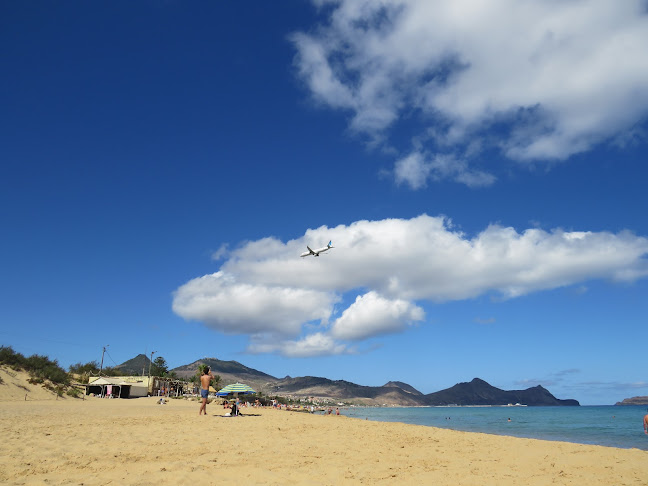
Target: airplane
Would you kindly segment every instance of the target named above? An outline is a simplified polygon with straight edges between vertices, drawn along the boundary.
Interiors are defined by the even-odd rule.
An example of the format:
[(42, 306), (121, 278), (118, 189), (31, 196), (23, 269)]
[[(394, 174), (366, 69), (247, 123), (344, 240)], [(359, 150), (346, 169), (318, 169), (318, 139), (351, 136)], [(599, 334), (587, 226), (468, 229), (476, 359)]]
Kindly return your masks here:
[(317, 257), (322, 253), (329, 250), (329, 249), (334, 248), (332, 245), (332, 241), (329, 241), (329, 242), (326, 247), (320, 248), (316, 250), (312, 250), (308, 245), (307, 247), (308, 251), (301, 254), (300, 257), (304, 257), (312, 255), (316, 257)]

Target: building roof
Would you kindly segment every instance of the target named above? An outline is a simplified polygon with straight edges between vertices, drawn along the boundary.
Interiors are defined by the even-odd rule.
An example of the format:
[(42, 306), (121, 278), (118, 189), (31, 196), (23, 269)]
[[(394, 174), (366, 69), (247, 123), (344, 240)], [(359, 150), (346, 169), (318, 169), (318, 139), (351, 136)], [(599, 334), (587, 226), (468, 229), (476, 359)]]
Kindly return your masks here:
[(129, 383), (122, 380), (121, 377), (113, 378), (105, 377), (101, 377), (96, 380), (88, 384), (89, 386), (112, 385), (137, 385), (134, 383)]

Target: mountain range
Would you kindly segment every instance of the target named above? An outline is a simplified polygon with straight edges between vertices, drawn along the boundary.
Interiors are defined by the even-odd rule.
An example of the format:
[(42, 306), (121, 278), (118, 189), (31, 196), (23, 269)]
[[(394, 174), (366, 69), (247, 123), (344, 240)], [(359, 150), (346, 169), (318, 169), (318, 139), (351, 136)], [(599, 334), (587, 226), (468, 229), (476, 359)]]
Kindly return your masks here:
[[(204, 358), (171, 370), (180, 378), (187, 379), (196, 374), (199, 364), (207, 364), (213, 373), (221, 377), (221, 385), (239, 382), (247, 384), (256, 390), (266, 395), (290, 396), (295, 398), (308, 397), (316, 397), (336, 401), (342, 401), (359, 405), (441, 406), (448, 405), (497, 405), (520, 404), (532, 406), (580, 406), (579, 401), (571, 399), (562, 400), (555, 397), (546, 389), (539, 385), (528, 389), (507, 391), (494, 387), (482, 379), (476, 378), (469, 382), (459, 383), (449, 388), (425, 395), (410, 385), (399, 381), (391, 381), (382, 386), (365, 386), (342, 380), (331, 380), (326, 378), (309, 376), (293, 378), (289, 376), (278, 378), (246, 366), (236, 361), (225, 361), (214, 358)], [(136, 375), (148, 367), (149, 360), (144, 354), (117, 366), (124, 371), (134, 371)]]

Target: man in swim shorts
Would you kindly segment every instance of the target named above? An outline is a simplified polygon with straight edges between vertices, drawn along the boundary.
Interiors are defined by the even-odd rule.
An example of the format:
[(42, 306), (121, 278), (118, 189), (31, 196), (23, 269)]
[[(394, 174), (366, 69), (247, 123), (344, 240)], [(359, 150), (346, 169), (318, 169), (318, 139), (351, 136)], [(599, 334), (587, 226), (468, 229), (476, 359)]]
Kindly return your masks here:
[(643, 422), (644, 430), (645, 434), (647, 434), (648, 436), (648, 415), (647, 413), (644, 417)]
[(203, 371), (203, 375), (200, 377), (201, 385), (201, 393), (202, 403), (199, 412), (200, 416), (204, 411), (204, 415), (207, 415), (206, 408), (210, 384), (213, 378), (214, 378), (208, 366), (206, 366)]

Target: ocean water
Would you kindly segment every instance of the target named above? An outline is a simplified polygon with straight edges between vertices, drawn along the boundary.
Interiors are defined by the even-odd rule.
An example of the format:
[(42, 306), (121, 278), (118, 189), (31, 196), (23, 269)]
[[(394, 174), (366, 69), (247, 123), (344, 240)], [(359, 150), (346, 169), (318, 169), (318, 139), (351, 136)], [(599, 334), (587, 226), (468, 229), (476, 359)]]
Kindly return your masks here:
[(647, 412), (647, 406), (582, 406), (578, 407), (413, 407), (393, 408), (361, 407), (345, 409), (342, 414), (352, 417), (376, 421), (398, 422), (458, 430), (518, 437), (598, 445), (621, 448), (635, 448), (648, 451), (648, 438), (643, 429), (643, 417)]

